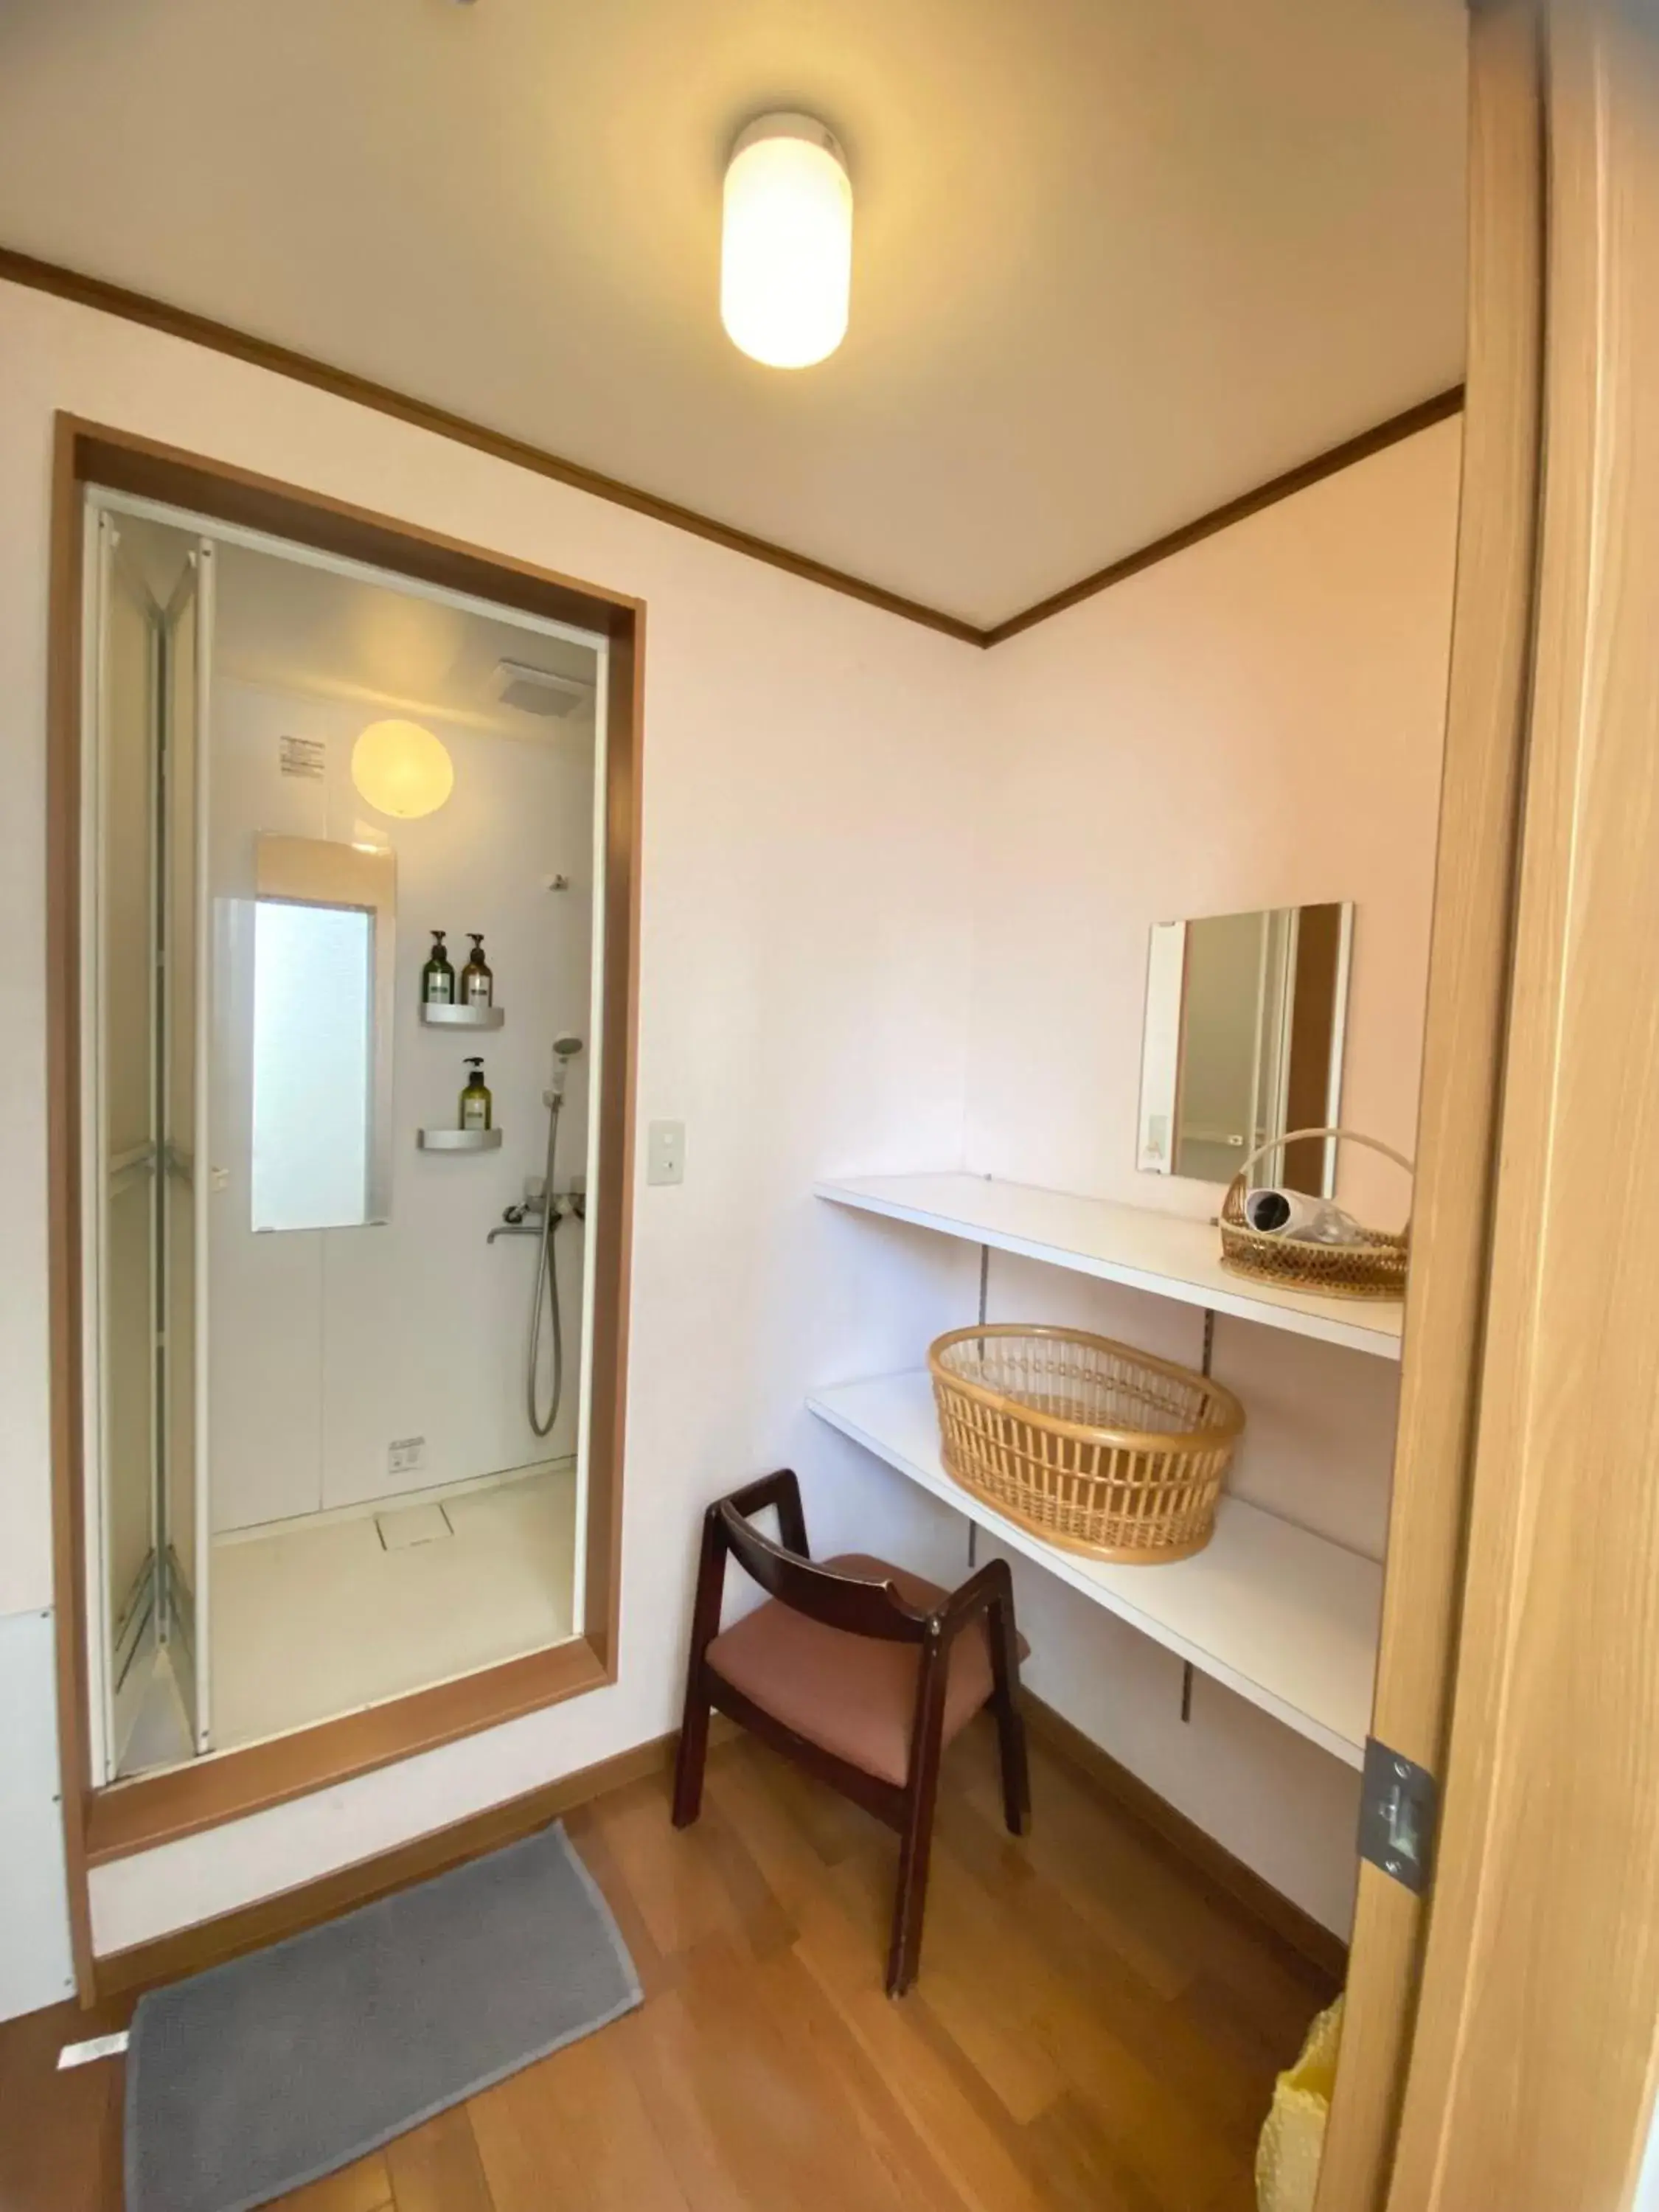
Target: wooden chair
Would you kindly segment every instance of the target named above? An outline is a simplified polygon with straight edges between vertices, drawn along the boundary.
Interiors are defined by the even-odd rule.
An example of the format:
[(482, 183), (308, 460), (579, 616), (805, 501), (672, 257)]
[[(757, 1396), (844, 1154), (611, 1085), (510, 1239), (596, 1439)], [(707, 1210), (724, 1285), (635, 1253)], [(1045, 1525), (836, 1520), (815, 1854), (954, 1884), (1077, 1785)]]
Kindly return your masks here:
[[(997, 1717), (1006, 1826), (1023, 1834), (1030, 1810), (1024, 1732), (1017, 1702), (1018, 1665), (1027, 1649), (1017, 1633), (1012, 1579), (1006, 1561), (991, 1561), (952, 1593), (876, 1558), (853, 1553), (816, 1564), (810, 1557), (797, 1476), (783, 1469), (748, 1485), (707, 1509), (702, 1535), (672, 1809), (677, 1827), (696, 1821), (701, 1804), (711, 1711), (719, 1710), (896, 1829), (902, 1840), (885, 1987), (901, 1996), (916, 1977), (939, 1768), (943, 1750), (987, 1703)], [(720, 1613), (728, 1554), (769, 1594), (769, 1601), (721, 1633)], [(748, 1516), (775, 1506), (783, 1541), (776, 1545), (750, 1525)]]

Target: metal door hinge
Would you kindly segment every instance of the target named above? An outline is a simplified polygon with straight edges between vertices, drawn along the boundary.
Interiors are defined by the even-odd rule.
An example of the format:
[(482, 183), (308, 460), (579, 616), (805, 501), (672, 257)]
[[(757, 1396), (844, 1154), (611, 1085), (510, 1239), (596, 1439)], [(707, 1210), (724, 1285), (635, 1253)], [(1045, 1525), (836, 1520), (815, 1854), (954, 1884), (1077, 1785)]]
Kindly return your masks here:
[(1419, 1895), (1426, 1893), (1431, 1877), (1438, 1789), (1432, 1773), (1373, 1738), (1366, 1738), (1358, 1840), (1360, 1856)]

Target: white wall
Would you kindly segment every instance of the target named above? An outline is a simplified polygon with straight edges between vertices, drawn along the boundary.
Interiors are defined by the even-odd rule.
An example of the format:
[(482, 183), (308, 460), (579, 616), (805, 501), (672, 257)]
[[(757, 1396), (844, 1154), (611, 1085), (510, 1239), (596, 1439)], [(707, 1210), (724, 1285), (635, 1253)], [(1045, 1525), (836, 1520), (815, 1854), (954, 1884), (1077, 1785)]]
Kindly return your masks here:
[[(1413, 1147), (1449, 629), (1461, 426), (1454, 421), (1394, 447), (1188, 550), (997, 650), (988, 658), (997, 747), (983, 819), (967, 1152), (974, 1170), (1195, 1215), (1213, 1215), (1221, 1187), (1137, 1171), (1137, 1110), (1148, 933), (1154, 921), (1346, 899), (1356, 905), (1342, 1120), (1410, 1153)], [(1346, 1930), (1355, 1875), (1358, 1775), (1206, 1679), (1195, 1682), (1191, 1723), (1180, 1722), (1180, 1664), (1047, 1577), (1016, 1567), (1035, 1689), (1327, 1925)], [(1244, 1401), (1248, 1425), (1231, 1479), (1234, 1492), (1373, 1557), (1383, 1553), (1399, 1370), (1368, 1357), (1223, 1319), (1217, 1326), (1213, 1369)], [(1195, 1312), (994, 1256), (990, 1317), (1068, 1319), (1196, 1364), (1202, 1327)], [(1403, 1219), (1407, 1186), (1395, 1170), (1343, 1151), (1338, 1194), (1382, 1223)]]
[(816, 1533), (929, 1560), (937, 1545), (923, 1505), (803, 1413), (807, 1388), (824, 1376), (875, 1370), (958, 1316), (971, 1290), (963, 1255), (945, 1248), (879, 1270), (867, 1243), (808, 1195), (814, 1175), (961, 1156), (969, 926), (968, 884), (982, 659), (975, 650), (386, 418), (68, 303), (1, 286), (0, 702), (9, 780), (0, 828), (0, 988), (8, 1044), (0, 1060), (0, 1212), (8, 1243), (0, 1279), (0, 1607), (49, 1605), (42, 845), (49, 471), (53, 408), (118, 424), (635, 595), (647, 601), (639, 1115), (687, 1122), (685, 1184), (636, 1190), (621, 1678), (616, 1686), (213, 1833), (99, 1869), (92, 1890), (96, 1942), (108, 1950), (304, 1879), (667, 1730), (675, 1718), (696, 1516), (706, 1499), (758, 1469), (793, 1460), (805, 1474)]
[[(533, 1243), (485, 1236), (544, 1167), (551, 1037), (563, 1029), (590, 1036), (592, 726), (552, 724), (532, 740), (480, 732), (426, 716), (455, 763), (456, 787), (444, 807), (418, 820), (395, 822), (366, 810), (350, 782), (350, 746), (374, 709), (270, 687), (219, 682), (213, 702), (213, 881), (216, 941), (213, 1161), (229, 1178), (213, 1195), (212, 1465), (216, 1529), (222, 1532), (523, 1466), (574, 1451), (582, 1269), (581, 1224), (566, 1221), (556, 1237), (567, 1351), (565, 1401), (550, 1437), (537, 1440), (523, 1408)], [(374, 1227), (254, 1234), (249, 1208), (254, 843), (259, 832), (386, 843), (398, 865), (391, 1218)], [(498, 1031), (436, 1030), (419, 1021), (420, 976), (434, 927), (447, 927), (458, 971), (471, 927), (482, 929), (506, 1021)], [(465, 1054), (482, 1054), (502, 1147), (478, 1157), (418, 1152), (416, 1127), (455, 1125)], [(559, 1181), (585, 1169), (590, 1054), (574, 1061), (560, 1133)], [(278, 741), (286, 733), (323, 742), (325, 775), (315, 781), (282, 774)], [(426, 1465), (416, 1476), (387, 1472), (389, 1442), (425, 1437)], [(545, 887), (556, 872), (572, 880), (562, 894)]]
[[(1134, 1141), (1148, 934), (1152, 921), (1347, 899), (1357, 906), (1342, 1109), (1346, 1122), (1409, 1152), (1413, 1140), (1444, 708), (1461, 423), (1452, 420), (1348, 469), (1011, 641), (987, 656), (988, 702), (999, 731), (981, 838), (969, 1150), (974, 1168), (1194, 1215), (1213, 1212), (1214, 1188), (1138, 1172)], [(1339, 1184), (1356, 1202), (1399, 1209), (1403, 1186), (1386, 1164), (1371, 1171), (1343, 1159)]]
[[(636, 1190), (621, 1678), (617, 1686), (247, 1820), (96, 1870), (91, 1892), (97, 1948), (113, 1949), (313, 1876), (667, 1729), (674, 1721), (697, 1508), (739, 1477), (783, 1461), (803, 1469), (815, 1533), (950, 1573), (963, 1559), (962, 1522), (902, 1486), (801, 1411), (811, 1384), (913, 1364), (932, 1334), (972, 1315), (974, 1256), (966, 1249), (815, 1205), (815, 1176), (955, 1164), (1201, 1212), (1214, 1192), (1134, 1173), (1134, 1099), (1147, 923), (1155, 917), (1351, 896), (1359, 907), (1347, 1110), (1361, 1127), (1410, 1143), (1426, 935), (1455, 492), (1455, 429), (1429, 433), (986, 656), (397, 422), (66, 303), (0, 287), (0, 477), (14, 491), (0, 524), (0, 665), (13, 803), (0, 827), (0, 920), (10, 1051), (0, 1067), (0, 1204), (18, 1255), (0, 1278), (0, 1603), (48, 1602), (41, 845), (48, 467), (52, 407), (109, 421), (640, 596), (648, 602), (639, 1115), (687, 1121), (685, 1185)], [(1182, 1730), (1168, 1657), (1033, 1576), (1021, 1577), (1036, 1686), (1309, 1908), (1340, 1924), (1352, 1862), (1352, 1776), (1207, 1683)], [(1382, 1529), (1392, 1381), (1373, 1364), (1225, 1324), (1217, 1360), (1252, 1407), (1238, 1487), (1372, 1550)], [(994, 1310), (1087, 1309), (1118, 1333), (1193, 1355), (1193, 1315), (999, 1261)]]
[(73, 1994), (75, 1985), (66, 1904), (64, 1838), (58, 1793), (59, 1767), (56, 1724), (56, 1656), (52, 1611), (41, 1608), (0, 1616), (0, 2018), (52, 2003)]

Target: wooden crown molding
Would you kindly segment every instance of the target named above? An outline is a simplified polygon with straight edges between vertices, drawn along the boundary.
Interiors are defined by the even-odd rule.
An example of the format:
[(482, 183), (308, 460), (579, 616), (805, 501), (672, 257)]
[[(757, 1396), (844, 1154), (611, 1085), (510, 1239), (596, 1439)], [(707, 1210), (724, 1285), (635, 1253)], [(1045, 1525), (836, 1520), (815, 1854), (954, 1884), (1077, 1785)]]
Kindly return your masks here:
[(0, 279), (53, 295), (173, 336), (364, 406), (657, 520), (973, 645), (984, 641), (979, 628), (748, 532), (426, 401), (223, 323), (121, 286), (0, 246)]
[(1463, 406), (1464, 388), (1460, 383), (1285, 471), (984, 631), (980, 642), (992, 647), (1068, 610), (1137, 574), (1323, 480), (1458, 413)]
[(975, 625), (435, 404), (205, 316), (105, 280), (0, 246), (0, 279), (52, 295), (173, 336), (367, 407), (647, 517), (972, 646), (993, 647), (1256, 513), (1457, 413), (1463, 405), (1463, 386), (1452, 386), (1199, 517), (989, 628)]

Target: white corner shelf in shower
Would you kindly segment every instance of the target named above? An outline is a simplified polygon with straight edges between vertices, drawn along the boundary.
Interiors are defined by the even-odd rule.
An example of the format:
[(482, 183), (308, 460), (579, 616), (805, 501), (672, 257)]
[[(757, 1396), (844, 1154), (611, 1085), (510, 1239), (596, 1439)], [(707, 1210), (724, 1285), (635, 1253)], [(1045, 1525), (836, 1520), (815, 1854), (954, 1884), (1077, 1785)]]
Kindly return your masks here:
[(422, 1002), (421, 1006), (421, 1020), (424, 1025), (470, 1030), (496, 1030), (504, 1025), (505, 1010), (497, 1006), (482, 1006)]
[(419, 1128), (416, 1133), (418, 1148), (427, 1151), (465, 1152), (479, 1152), (498, 1149), (501, 1145), (504, 1134), (501, 1129)]

